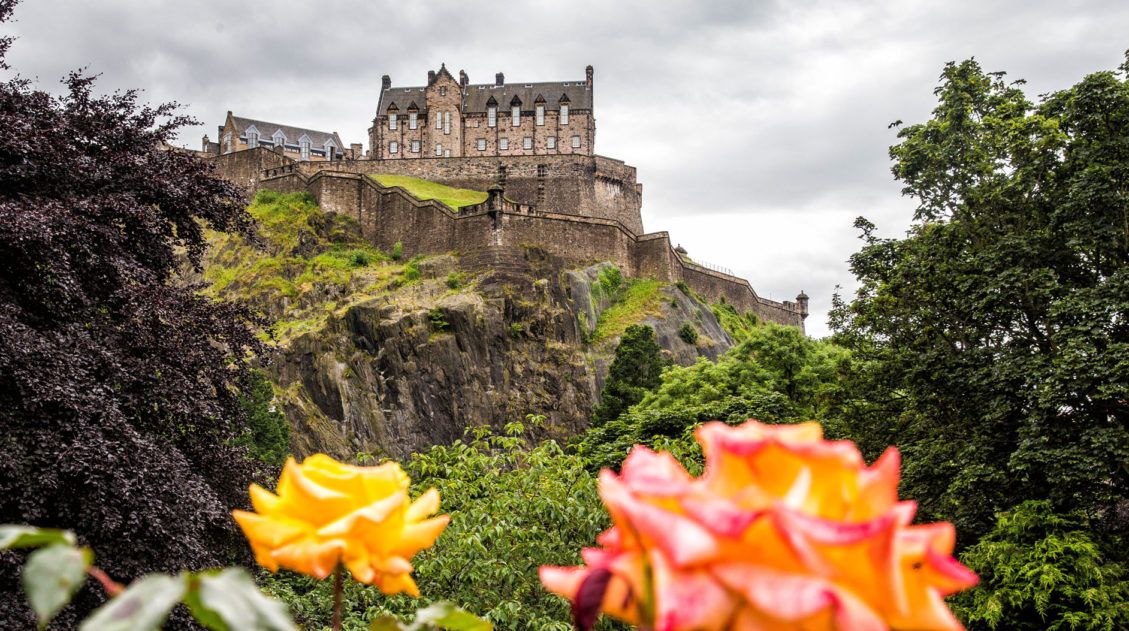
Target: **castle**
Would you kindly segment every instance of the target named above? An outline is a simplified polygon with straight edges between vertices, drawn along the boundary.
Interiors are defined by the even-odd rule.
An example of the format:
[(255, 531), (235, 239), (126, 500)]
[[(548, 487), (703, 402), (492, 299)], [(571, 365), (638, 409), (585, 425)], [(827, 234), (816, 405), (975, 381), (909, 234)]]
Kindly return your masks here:
[[(384, 250), (398, 243), (406, 255), (458, 252), (461, 265), (470, 270), (522, 266), (526, 248), (536, 246), (566, 265), (580, 266), (608, 259), (629, 276), (646, 276), (669, 282), (682, 282), (710, 300), (724, 299), (744, 312), (752, 312), (762, 319), (800, 327), (808, 313), (808, 297), (801, 292), (795, 301), (778, 302), (758, 296), (746, 279), (692, 261), (682, 248), (675, 249), (666, 232), (645, 233), (641, 217), (642, 189), (633, 166), (594, 153), (593, 68), (588, 65), (583, 81), (506, 84), (500, 72), (494, 84), (470, 84), (465, 71), (456, 80), (444, 66), (429, 73), (426, 87), (393, 87), (387, 74), (383, 77), (381, 95), (369, 134), (370, 151), (363, 155), (359, 143), (344, 149), (339, 135), (228, 115), (217, 143), (205, 139), (201, 154), (214, 163), (221, 175), (250, 192), (262, 188), (310, 193), (324, 210), (354, 216), (367, 239)], [(420, 200), (401, 188), (382, 186), (371, 174), (402, 175), (490, 193), (483, 203), (454, 209), (434, 200)]]

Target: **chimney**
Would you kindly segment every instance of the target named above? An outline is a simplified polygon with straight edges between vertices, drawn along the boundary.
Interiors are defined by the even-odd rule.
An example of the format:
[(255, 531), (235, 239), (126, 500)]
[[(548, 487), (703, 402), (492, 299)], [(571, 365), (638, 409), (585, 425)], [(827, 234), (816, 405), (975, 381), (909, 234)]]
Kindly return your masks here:
[(504, 73), (498, 72), (495, 77), (495, 85), (500, 86), (504, 85)]
[(428, 72), (428, 84), (429, 86), (434, 83), (436, 75), (436, 71), (430, 70)]
[(362, 143), (350, 143), (350, 159), (360, 159), (363, 154)]
[(390, 76), (386, 74), (382, 76), (382, 90), (387, 90), (391, 88), (391, 83)]
[(585, 70), (586, 74), (586, 83), (587, 87), (591, 88), (593, 83), (593, 77), (594, 71), (592, 65), (588, 65)]
[(460, 70), (459, 73), (460, 82), (460, 86), (465, 90), (469, 82), (468, 76), (464, 70)]

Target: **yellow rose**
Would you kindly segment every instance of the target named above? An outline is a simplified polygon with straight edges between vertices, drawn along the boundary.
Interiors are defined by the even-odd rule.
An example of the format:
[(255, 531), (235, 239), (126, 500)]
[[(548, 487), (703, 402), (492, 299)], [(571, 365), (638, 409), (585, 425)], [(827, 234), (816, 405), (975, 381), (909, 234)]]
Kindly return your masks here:
[(417, 597), (420, 593), (410, 574), (413, 569), (409, 560), (416, 553), (431, 546), (449, 522), (448, 515), (427, 518), (438, 511), (440, 498), (436, 490), (430, 489), (413, 502), (408, 495), (410, 480), (397, 463), (391, 462), (373, 467), (360, 467), (343, 464), (324, 454), (314, 454), (299, 465), (293, 458), (287, 460), (278, 483), (277, 495), (254, 484), (249, 489), (254, 512), (235, 510), (233, 514), (249, 541), (258, 563), (272, 571), (283, 568), (324, 579), (342, 562), (358, 581), (376, 586), (386, 594), (407, 593)]

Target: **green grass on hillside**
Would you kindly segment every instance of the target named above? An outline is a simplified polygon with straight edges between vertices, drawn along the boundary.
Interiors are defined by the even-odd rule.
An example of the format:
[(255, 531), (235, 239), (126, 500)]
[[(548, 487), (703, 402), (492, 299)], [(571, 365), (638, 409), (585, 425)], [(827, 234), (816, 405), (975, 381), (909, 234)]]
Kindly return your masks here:
[(473, 190), (456, 188), (430, 181), (408, 176), (385, 174), (370, 175), (381, 184), (388, 187), (397, 186), (404, 189), (421, 200), (434, 199), (454, 209), (483, 202), (487, 199), (487, 193)]
[(662, 289), (666, 283), (651, 279), (632, 279), (627, 281), (616, 301), (601, 314), (595, 330), (591, 338), (591, 343), (596, 343), (619, 336), (631, 325), (638, 323), (647, 317), (661, 315), (661, 306), (664, 300)]

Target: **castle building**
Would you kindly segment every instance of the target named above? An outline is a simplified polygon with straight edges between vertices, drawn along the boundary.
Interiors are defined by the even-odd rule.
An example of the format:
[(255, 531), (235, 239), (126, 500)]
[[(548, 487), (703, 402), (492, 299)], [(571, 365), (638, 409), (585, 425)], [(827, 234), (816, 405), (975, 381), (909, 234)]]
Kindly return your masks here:
[(288, 157), (301, 161), (326, 161), (351, 157), (360, 157), (360, 144), (346, 148), (336, 132), (326, 132), (235, 116), (228, 110), (224, 124), (218, 127), (218, 141), (212, 141), (205, 135), (202, 142), (202, 151), (210, 155), (221, 155), (260, 147), (269, 148)]
[(587, 65), (584, 80), (571, 81), (506, 84), (503, 73), (497, 73), (493, 84), (471, 84), (466, 73), (461, 70), (457, 81), (443, 64), (438, 72), (429, 70), (426, 86), (392, 87), (389, 75), (383, 75), (381, 96), (369, 135), (371, 159), (386, 160), (461, 157), (495, 157), (541, 155), (594, 155), (593, 68)]

